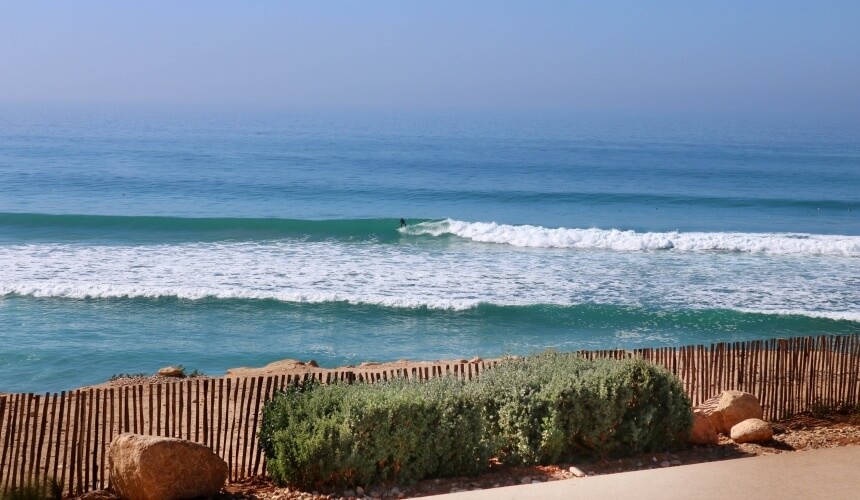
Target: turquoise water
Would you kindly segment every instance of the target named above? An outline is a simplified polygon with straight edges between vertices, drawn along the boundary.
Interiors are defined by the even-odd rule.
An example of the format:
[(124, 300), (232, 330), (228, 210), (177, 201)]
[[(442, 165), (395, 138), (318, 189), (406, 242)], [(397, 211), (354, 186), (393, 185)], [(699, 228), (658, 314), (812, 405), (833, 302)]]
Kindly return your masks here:
[(150, 372), (171, 363), (217, 375), (230, 367), (261, 365), (281, 358), (315, 359), (325, 367), (371, 360), (456, 358), (532, 352), (549, 347), (564, 349), (664, 346), (827, 333), (860, 333), (860, 127), (842, 124), (633, 117), (493, 115), (336, 115), (5, 109), (0, 118), (0, 391), (60, 390), (101, 381), (118, 372)]

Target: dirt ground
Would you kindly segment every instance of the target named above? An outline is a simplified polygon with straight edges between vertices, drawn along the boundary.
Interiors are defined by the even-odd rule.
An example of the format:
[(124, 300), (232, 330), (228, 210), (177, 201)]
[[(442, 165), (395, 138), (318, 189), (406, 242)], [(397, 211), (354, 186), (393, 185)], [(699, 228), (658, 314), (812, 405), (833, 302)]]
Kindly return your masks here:
[(223, 498), (238, 499), (323, 499), (346, 498), (410, 498), (437, 494), (574, 478), (578, 475), (597, 475), (684, 465), (762, 455), (795, 452), (811, 449), (853, 445), (860, 445), (860, 410), (849, 413), (832, 413), (820, 415), (801, 415), (774, 424), (775, 434), (771, 441), (760, 444), (737, 444), (722, 435), (718, 445), (705, 447), (699, 446), (667, 453), (651, 453), (611, 460), (585, 460), (546, 466), (522, 467), (494, 467), (487, 473), (474, 477), (425, 480), (412, 487), (396, 487), (392, 485), (374, 485), (360, 489), (317, 491), (305, 491), (277, 486), (266, 480), (256, 479), (229, 485)]

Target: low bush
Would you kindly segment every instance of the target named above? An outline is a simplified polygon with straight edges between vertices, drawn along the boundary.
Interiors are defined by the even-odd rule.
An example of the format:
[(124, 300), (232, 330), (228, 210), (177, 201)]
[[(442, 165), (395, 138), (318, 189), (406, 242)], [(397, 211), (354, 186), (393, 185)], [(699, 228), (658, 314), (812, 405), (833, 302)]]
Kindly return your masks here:
[(398, 380), (378, 384), (322, 385), (312, 382), (285, 390), (265, 406), (260, 442), (267, 455), (269, 472), (274, 480), (309, 487), (322, 483), (336, 485), (368, 484), (383, 481), (411, 483), (425, 477), (476, 473), (484, 469), (490, 456), (482, 442), (483, 422), (480, 405), (468, 396), (461, 381), (449, 377), (425, 382)]
[(4, 493), (1, 489), (0, 492), (0, 500), (58, 500), (62, 498), (62, 489), (56, 481), (51, 479), (47, 480), (36, 479), (22, 486), (11, 488)]
[(467, 383), (450, 377), (423, 381), (397, 380), (379, 384), (321, 385), (313, 382), (285, 389), (265, 406), (260, 442), (266, 453), (269, 472), (275, 481), (303, 486), (372, 484), (383, 480), (409, 484), (422, 478), (475, 474), (486, 470), (490, 456), (509, 464), (533, 464), (554, 462), (568, 456), (586, 454), (601, 456), (672, 448), (685, 443), (691, 424), (690, 403), (678, 379), (661, 367), (639, 360), (586, 360), (574, 355), (548, 352), (518, 360), (507, 361)]
[(692, 422), (689, 401), (679, 379), (661, 367), (638, 359), (618, 360), (586, 360), (574, 354), (549, 352), (502, 364), (486, 372), (472, 383), (473, 389), (481, 395), (488, 431), (487, 437), (495, 453), (503, 462), (531, 464), (554, 462), (573, 455), (597, 455), (601, 457), (676, 447), (685, 443)]

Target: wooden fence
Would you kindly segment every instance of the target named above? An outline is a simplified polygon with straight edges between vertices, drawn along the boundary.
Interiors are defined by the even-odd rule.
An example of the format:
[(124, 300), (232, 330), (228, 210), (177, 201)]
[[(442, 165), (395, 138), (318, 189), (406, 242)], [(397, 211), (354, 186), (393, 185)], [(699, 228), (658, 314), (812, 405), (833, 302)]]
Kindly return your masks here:
[[(277, 390), (311, 376), (328, 383), (334, 380), (372, 382), (399, 377), (423, 379), (449, 375), (470, 379), (493, 365), (487, 362), (471, 363), (452, 363), (396, 369), (365, 368), (318, 372), (295, 376), (201, 379), (190, 379), (172, 383), (79, 390), (54, 394), (13, 394), (0, 397), (0, 492), (45, 477), (56, 478), (66, 493), (79, 494), (108, 486), (106, 449), (113, 438), (123, 432), (183, 438), (208, 445), (229, 464), (229, 481), (265, 474), (265, 458), (257, 443), (263, 406)], [(763, 404), (766, 419), (772, 420), (818, 407), (860, 404), (860, 336), (832, 336), (772, 340), (659, 349), (584, 351), (580, 354), (590, 358), (623, 358), (635, 356), (664, 366), (680, 377), (695, 406), (726, 389), (740, 389), (757, 395)]]

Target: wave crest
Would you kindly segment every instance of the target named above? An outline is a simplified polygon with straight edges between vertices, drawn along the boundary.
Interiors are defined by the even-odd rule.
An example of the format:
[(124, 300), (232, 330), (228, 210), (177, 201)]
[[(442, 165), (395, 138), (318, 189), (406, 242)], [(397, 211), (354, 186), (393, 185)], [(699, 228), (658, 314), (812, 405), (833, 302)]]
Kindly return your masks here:
[(604, 229), (549, 228), (529, 225), (513, 225), (479, 222), (469, 222), (447, 219), (442, 221), (423, 222), (401, 230), (404, 234), (438, 236), (451, 235), (477, 242), (503, 244), (519, 247), (544, 248), (601, 249), (623, 251), (651, 251), (660, 250), (693, 251), (715, 251), (788, 255), (826, 255), (856, 257), (860, 255), (860, 236), (798, 234), (794, 233), (672, 232), (638, 232), (630, 230)]
[[(399, 297), (380, 295), (352, 296), (339, 293), (314, 293), (238, 290), (219, 290), (202, 287), (191, 287), (179, 289), (164, 289), (156, 287), (88, 285), (66, 285), (30, 285), (0, 286), (0, 299), (17, 296), (22, 297), (75, 299), (171, 299), (198, 301), (211, 300), (222, 301), (239, 300), (262, 301), (269, 300), (294, 304), (348, 304), (354, 306), (367, 306), (391, 309), (420, 309), (462, 312), (484, 308), (517, 311), (551, 308), (557, 310), (594, 309), (599, 311), (608, 310), (614, 315), (623, 314), (618, 311), (639, 311), (641, 307), (627, 304), (547, 303), (522, 303), (503, 301), (487, 301), (470, 299)], [(689, 310), (654, 310), (655, 315), (677, 314), (690, 315), (722, 310), (738, 314), (791, 317), (801, 317), (860, 323), (860, 312), (842, 311), (820, 311), (803, 309), (773, 308), (754, 309), (746, 307), (711, 309), (697, 307)]]
[[(341, 303), (355, 305), (367, 305), (398, 309), (420, 309), (462, 311), (474, 309), (483, 303), (477, 300), (436, 298), (424, 299), (413, 297), (400, 297), (381, 295), (355, 296), (343, 293), (315, 292), (289, 292), (270, 290), (250, 290), (244, 289), (222, 290), (206, 287), (193, 287), (171, 288), (152, 286), (114, 285), (85, 285), (63, 284), (48, 285), (15, 284), (11, 285), (0, 285), (0, 297), (18, 296), (41, 298), (90, 299), (176, 299), (197, 301), (202, 300), (272, 300), (286, 303), (309, 304)], [(494, 304), (501, 306), (514, 306), (519, 304)]]

